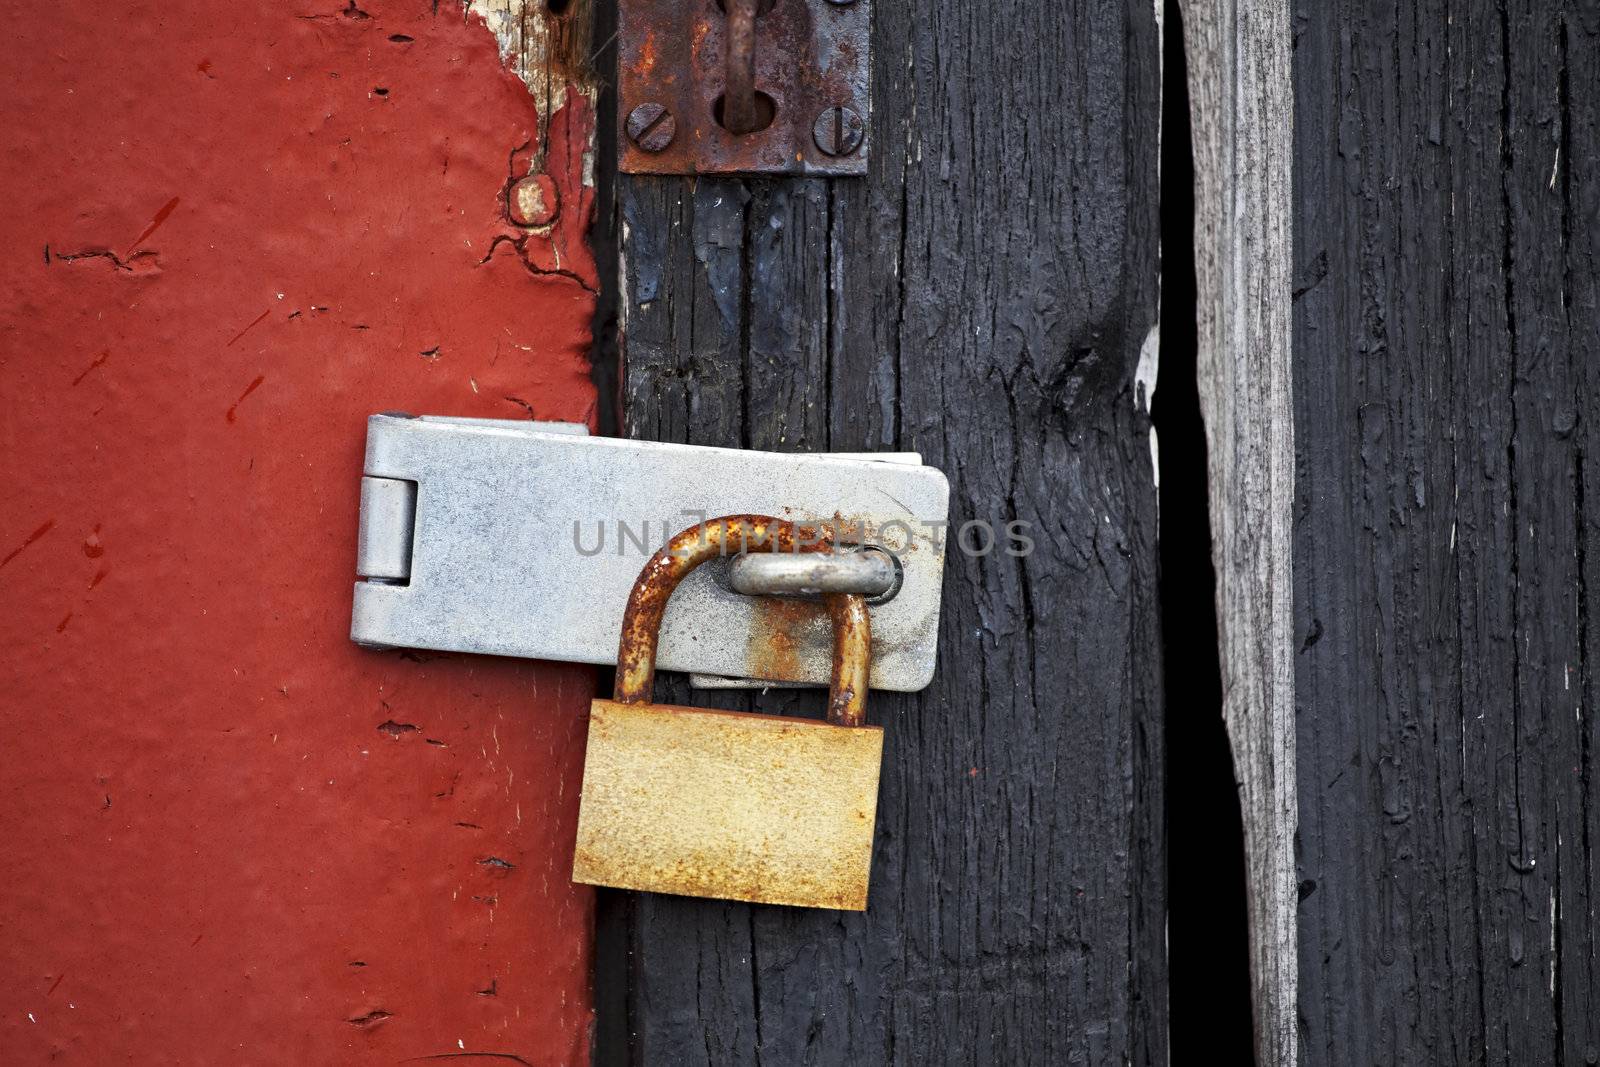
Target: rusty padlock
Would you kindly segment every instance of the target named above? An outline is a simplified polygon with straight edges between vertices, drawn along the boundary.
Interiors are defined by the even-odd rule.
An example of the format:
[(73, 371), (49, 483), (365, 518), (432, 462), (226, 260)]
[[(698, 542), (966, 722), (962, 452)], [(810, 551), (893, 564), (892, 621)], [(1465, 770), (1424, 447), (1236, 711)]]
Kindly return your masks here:
[(573, 874), (575, 882), (683, 895), (848, 910), (866, 908), (883, 740), (883, 729), (863, 724), (870, 663), (870, 622), (864, 598), (846, 593), (826, 596), (834, 631), (834, 659), (827, 722), (651, 704), (657, 641), (668, 598), (683, 577), (707, 559), (743, 551), (813, 551), (831, 548), (827, 530), (751, 514), (712, 520), (677, 535), (646, 565), (632, 591), (624, 617), (614, 698), (592, 702)]

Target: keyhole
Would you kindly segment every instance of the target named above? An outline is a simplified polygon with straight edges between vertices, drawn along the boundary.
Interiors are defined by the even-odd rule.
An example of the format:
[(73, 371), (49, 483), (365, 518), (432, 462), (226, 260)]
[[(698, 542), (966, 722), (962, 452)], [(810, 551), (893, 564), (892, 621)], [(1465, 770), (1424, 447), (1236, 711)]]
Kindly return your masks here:
[[(777, 105), (771, 96), (758, 90), (755, 94), (755, 112), (756, 126), (751, 132), (758, 132), (769, 127), (775, 119)], [(718, 125), (726, 129), (724, 118), (724, 96), (719, 94), (713, 102), (712, 108), (713, 116)]]

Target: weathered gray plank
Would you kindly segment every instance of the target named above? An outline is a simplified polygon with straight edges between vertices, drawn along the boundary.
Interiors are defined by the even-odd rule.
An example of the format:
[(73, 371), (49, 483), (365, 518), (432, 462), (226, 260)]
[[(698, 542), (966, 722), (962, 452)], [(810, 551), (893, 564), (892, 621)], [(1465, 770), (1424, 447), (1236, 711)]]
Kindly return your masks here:
[[(1156, 318), (1158, 46), (1152, 4), (1066, 6), (1022, 0), (981, 7), (875, 0), (873, 156), (867, 181), (619, 179), (624, 242), (624, 417), (629, 433), (664, 440), (801, 449), (917, 449), (952, 476), (952, 520), (1031, 521), (1037, 550), (1029, 558), (950, 556), (938, 678), (922, 695), (874, 694), (869, 713), (888, 733), (870, 911), (860, 916), (643, 896), (630, 900), (633, 1063), (1162, 1063), (1166, 1062), (1161, 815), (1161, 712), (1153, 490), (1146, 411), (1133, 385), (1139, 351)], [(762, 697), (762, 708), (820, 712), (819, 697)], [(742, 708), (748, 697), (692, 695), (696, 702)]]
[(1224, 700), (1223, 706), (1239, 781), (1245, 834), (1253, 989), (1258, 1063), (1291, 1065), (1296, 1059), (1296, 993), (1294, 836), (1296, 824), (1291, 528), (1294, 475), (1290, 378), (1291, 150), (1290, 24), (1287, 0), (1228, 0), (1183, 4), (1193, 127), (1199, 389), (1209, 448), (1211, 517)]

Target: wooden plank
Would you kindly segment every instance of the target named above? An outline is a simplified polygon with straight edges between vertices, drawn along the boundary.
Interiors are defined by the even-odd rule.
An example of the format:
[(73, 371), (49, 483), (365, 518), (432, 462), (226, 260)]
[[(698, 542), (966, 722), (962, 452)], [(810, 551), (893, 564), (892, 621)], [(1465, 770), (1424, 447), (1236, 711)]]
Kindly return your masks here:
[(1294, 477), (1290, 373), (1290, 167), (1291, 146), (1290, 29), (1287, 0), (1233, 0), (1183, 4), (1193, 128), (1199, 393), (1205, 419), (1225, 719), (1233, 749), (1245, 834), (1257, 1062), (1292, 1065), (1296, 1058), (1296, 1006), (1294, 837), (1296, 822), (1291, 536)]
[[(1597, 747), (1595, 708), (1600, 687), (1595, 668), (1600, 637), (1589, 621), (1600, 616), (1600, 579), (1592, 571), (1600, 562), (1600, 489), (1588, 489), (1586, 480), (1596, 475), (1590, 457), (1600, 456), (1600, 422), (1593, 415), (1600, 396), (1600, 294), (1600, 92), (1600, 12), (1591, 5), (1581, 10), (1565, 6), (1555, 32), (1560, 63), (1557, 85), (1561, 161), (1552, 171), (1560, 201), (1560, 246), (1565, 258), (1558, 288), (1567, 333), (1566, 353), (1574, 402), (1550, 425), (1559, 432), (1573, 425), (1572, 483), (1560, 491), (1573, 498), (1573, 545), (1578, 579), (1567, 625), (1576, 624), (1576, 667), (1563, 663), (1563, 701), (1554, 723), (1557, 758), (1550, 763), (1562, 772), (1555, 794), (1558, 856), (1549, 866), (1557, 879), (1555, 949), (1556, 1014), (1560, 1024), (1559, 1056), (1566, 1062), (1600, 1063), (1600, 849), (1596, 848), (1600, 801), (1591, 762)], [(1579, 701), (1575, 709), (1564, 685), (1575, 676)]]
[[(884, 726), (886, 749), (869, 911), (860, 916), (646, 895), (608, 898), (605, 907), (627, 909), (631, 983), (630, 1047), (599, 1054), (638, 1063), (1165, 1062), (1160, 676), (1155, 561), (1155, 500), (1144, 399), (1134, 381), (1141, 348), (1155, 323), (1159, 48), (1153, 5), (1068, 7), (1032, 0), (977, 7), (876, 0), (874, 150), (867, 181), (618, 179), (623, 242), (624, 420), (630, 434), (666, 440), (799, 449), (915, 449), (952, 476), (952, 522), (1032, 523), (1033, 555), (950, 555), (937, 679), (922, 695), (873, 694), (868, 717)], [(659, 699), (732, 708), (820, 711), (817, 694), (749, 698), (664, 686)]]
[(1302, 1028), (1306, 1062), (1596, 1063), (1600, 1058), (1597, 986), (1592, 604), (1596, 494), (1586, 491), (1586, 459), (1596, 447), (1596, 219), (1600, 217), (1600, 151), (1595, 114), (1600, 76), (1600, 17), (1592, 6), (1541, 2), (1466, 6), (1437, 0), (1399, 7), (1300, 3), (1297, 50), (1295, 367), (1302, 481), (1296, 541), (1300, 695)]

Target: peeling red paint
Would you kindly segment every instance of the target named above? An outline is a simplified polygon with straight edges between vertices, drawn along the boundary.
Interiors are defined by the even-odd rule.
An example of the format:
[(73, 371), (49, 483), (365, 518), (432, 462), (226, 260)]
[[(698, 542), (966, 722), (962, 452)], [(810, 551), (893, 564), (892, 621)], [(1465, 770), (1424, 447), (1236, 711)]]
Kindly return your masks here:
[[(383, 1063), (466, 1051), (516, 1056), (533, 1065), (588, 1061), (590, 893), (569, 883), (589, 669), (474, 657), (362, 652), (347, 640), (365, 415), (381, 409), (591, 421), (595, 407), (586, 358), (598, 276), (585, 240), (595, 197), (582, 178), (594, 117), (581, 92), (542, 128), (529, 92), (501, 66), (493, 36), (451, 3), (245, 3), (137, 0), (108, 7), (7, 3), (8, 61), (0, 73), (8, 108), (0, 295), (0, 704), (6, 740), (0, 791), (0, 1045), (6, 1062)], [(506, 191), (535, 157), (561, 205), (547, 230), (532, 233), (507, 219)]]

